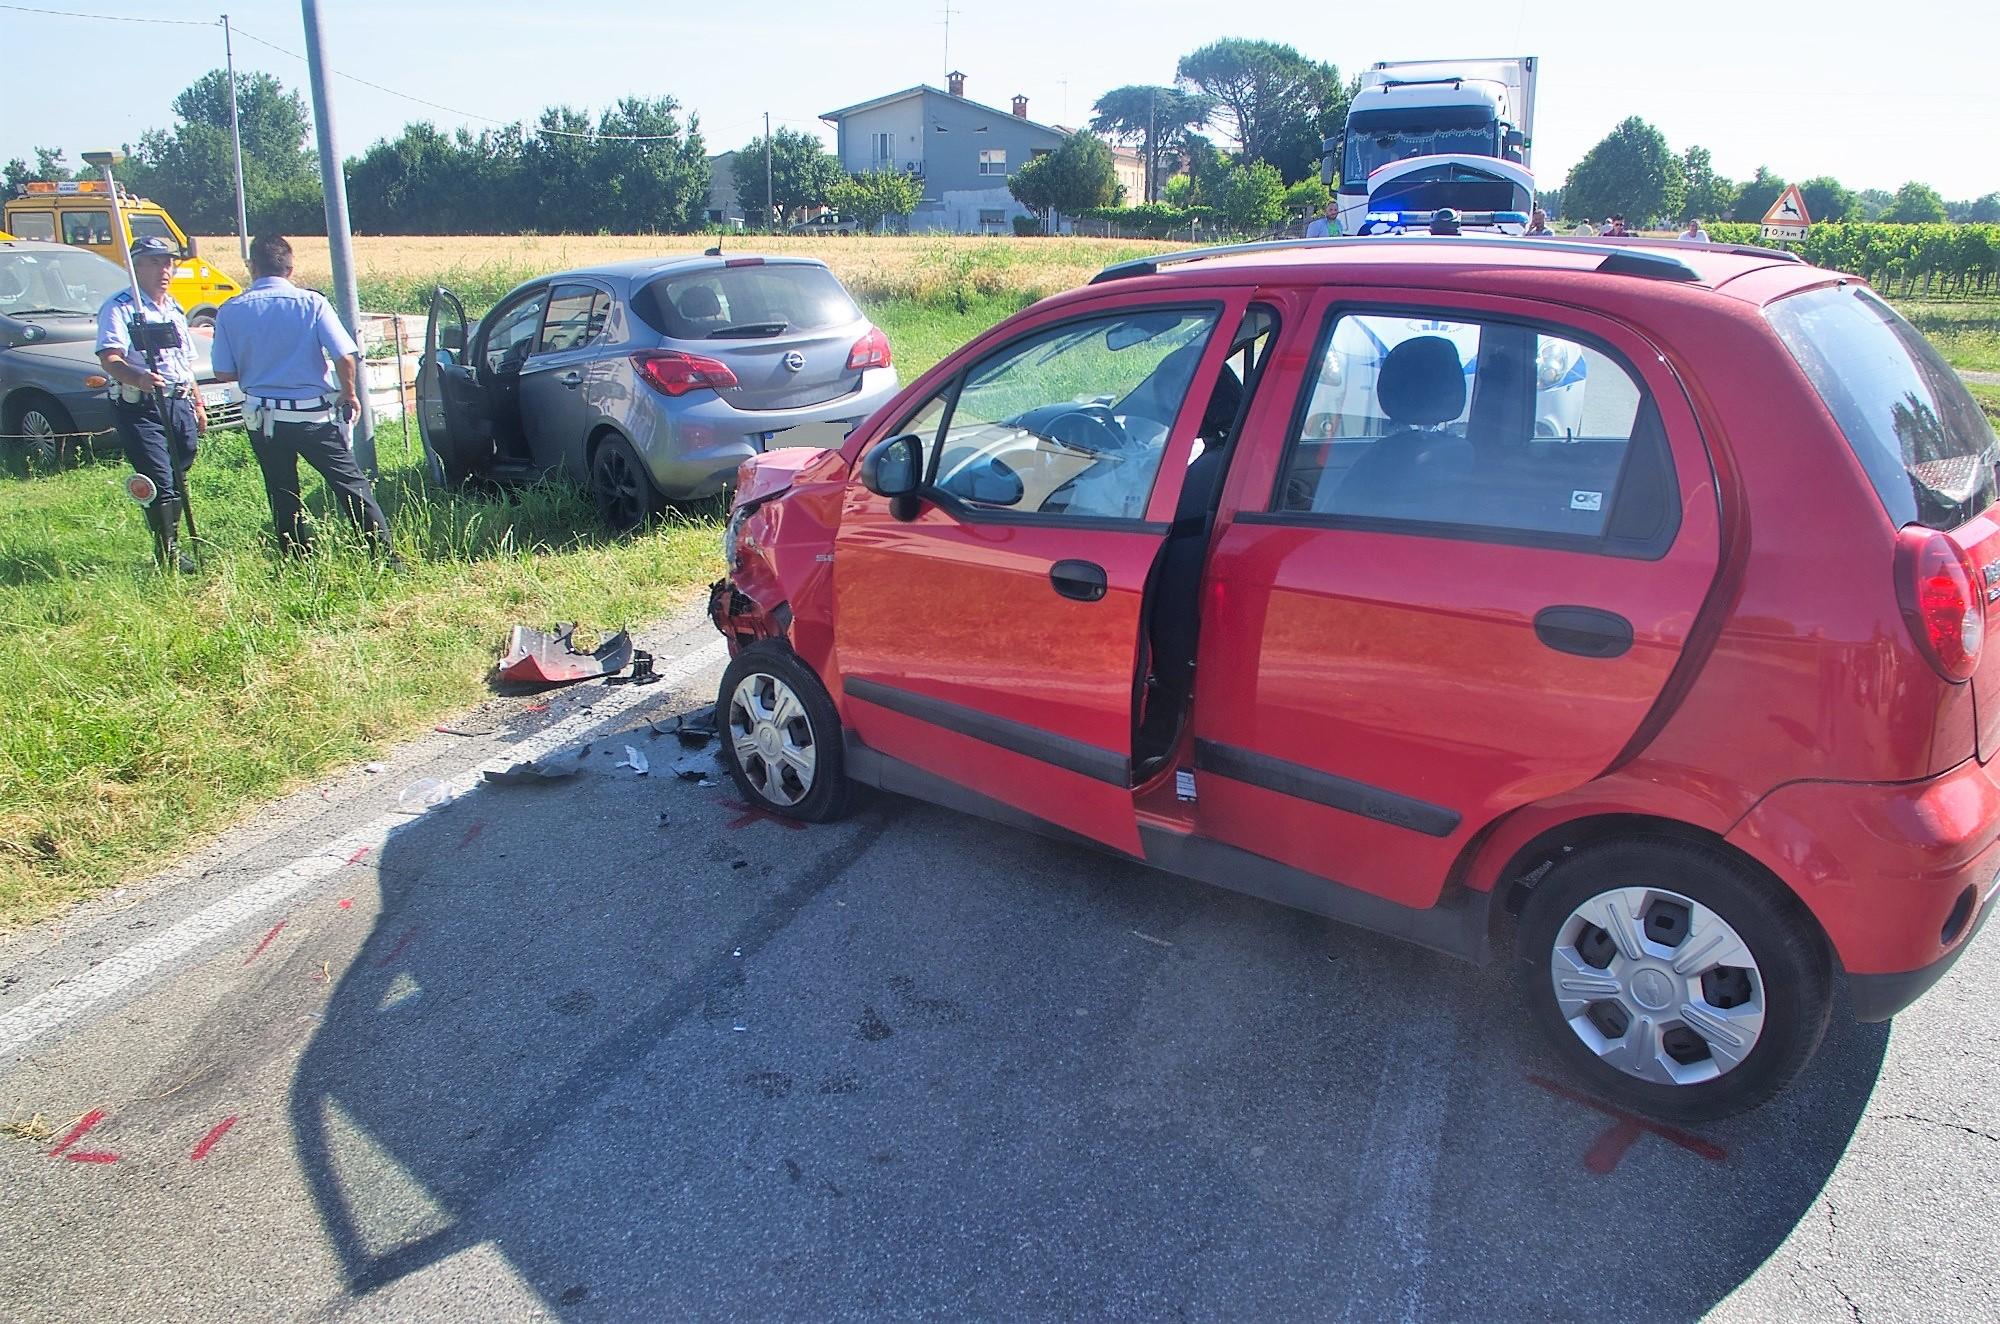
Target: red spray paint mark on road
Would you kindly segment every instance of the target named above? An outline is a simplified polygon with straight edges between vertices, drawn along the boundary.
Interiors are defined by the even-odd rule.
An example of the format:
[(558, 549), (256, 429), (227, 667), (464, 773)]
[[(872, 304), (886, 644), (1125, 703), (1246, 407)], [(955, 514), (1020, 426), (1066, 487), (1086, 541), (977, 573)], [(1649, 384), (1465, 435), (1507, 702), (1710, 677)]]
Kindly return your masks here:
[(191, 1161), (199, 1161), (205, 1158), (214, 1145), (236, 1124), (238, 1117), (232, 1114), (208, 1132), (192, 1151), (190, 1157)]
[(358, 863), (367, 856), (371, 848), (368, 846), (362, 846), (347, 858), (346, 863), (350, 866)]
[(389, 952), (376, 963), (376, 968), (385, 968), (395, 961), (414, 938), (420, 930), (421, 926), (413, 926), (402, 934), (397, 940)]
[(725, 808), (740, 811), (738, 816), (725, 825), (730, 831), (740, 830), (761, 821), (770, 822), (788, 830), (799, 831), (807, 830), (808, 824), (802, 821), (773, 814), (739, 800), (725, 798), (717, 801)]
[(266, 949), (279, 933), (288, 924), (288, 919), (280, 919), (267, 933), (252, 952), (245, 958), (243, 965), (247, 966), (252, 962)]
[(1640, 1139), (1643, 1133), (1636, 1122), (1621, 1120), (1616, 1122), (1595, 1141), (1584, 1156), (1584, 1164), (1587, 1170), (1597, 1175), (1607, 1175), (1612, 1172), (1629, 1148)]
[(344, 910), (351, 909), (353, 905), (353, 898), (342, 898), (337, 903), (339, 908)]
[(1643, 1133), (1651, 1133), (1709, 1161), (1724, 1161), (1729, 1154), (1722, 1146), (1674, 1126), (1642, 1117), (1537, 1075), (1530, 1074), (1527, 1078), (1532, 1083), (1557, 1096), (1600, 1112), (1613, 1119), (1613, 1125), (1597, 1139), (1585, 1154), (1586, 1169), (1597, 1175), (1608, 1175)]
[(483, 820), (475, 820), (467, 829), (459, 844), (459, 849), (464, 849), (480, 836), (483, 831), (485, 824)]
[(111, 1152), (97, 1151), (72, 1152), (65, 1155), (65, 1161), (89, 1163), (114, 1163), (120, 1160), (120, 1155)]
[(92, 1129), (105, 1120), (107, 1113), (101, 1109), (95, 1109), (83, 1116), (57, 1146), (49, 1152), (51, 1157), (62, 1155)]

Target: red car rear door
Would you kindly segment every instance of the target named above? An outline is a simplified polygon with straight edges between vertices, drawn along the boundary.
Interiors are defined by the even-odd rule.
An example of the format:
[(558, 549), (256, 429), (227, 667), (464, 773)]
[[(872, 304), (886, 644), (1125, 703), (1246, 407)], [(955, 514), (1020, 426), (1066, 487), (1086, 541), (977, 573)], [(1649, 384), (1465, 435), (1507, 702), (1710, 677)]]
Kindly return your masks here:
[(1616, 321), (1511, 299), (1373, 290), (1364, 299), (1327, 291), (1311, 317), (1319, 335), (1298, 390), (1266, 393), (1225, 493), (1225, 515), (1206, 580), (1193, 727), (1198, 833), (1413, 907), (1434, 904), (1453, 861), (1472, 837), (1511, 808), (1583, 785), (1618, 760), (1660, 698), (1718, 570), (1718, 509), (1711, 467), (1687, 400), (1655, 349)]
[(917, 434), (925, 444), (927, 483), (914, 518), (902, 519), (857, 481), (849, 488), (835, 551), (835, 690), (850, 733), (874, 758), (892, 760), (905, 787), (914, 776), (934, 799), (940, 786), (955, 787), (1118, 849), (1137, 854), (1130, 765), (1142, 605), (1149, 572), (1159, 554), (1217, 368), (1248, 298), (1242, 291), (1191, 289), (1171, 296), (1112, 296), (1079, 311), (1057, 311), (967, 355), (963, 368), (883, 435)]

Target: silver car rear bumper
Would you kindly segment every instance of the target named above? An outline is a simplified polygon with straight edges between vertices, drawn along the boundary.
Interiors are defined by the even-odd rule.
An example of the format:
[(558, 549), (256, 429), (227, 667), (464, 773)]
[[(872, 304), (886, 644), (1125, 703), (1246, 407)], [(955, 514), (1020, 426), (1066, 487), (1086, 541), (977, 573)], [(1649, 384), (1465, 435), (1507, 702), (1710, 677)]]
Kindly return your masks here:
[(896, 393), (899, 382), (894, 368), (866, 369), (858, 389), (828, 402), (796, 409), (740, 410), (710, 391), (662, 402), (656, 394), (649, 403), (665, 403), (665, 408), (652, 407), (627, 423), (631, 438), (662, 494), (673, 501), (709, 496), (729, 486), (741, 461), (764, 451), (792, 446), (831, 447)]

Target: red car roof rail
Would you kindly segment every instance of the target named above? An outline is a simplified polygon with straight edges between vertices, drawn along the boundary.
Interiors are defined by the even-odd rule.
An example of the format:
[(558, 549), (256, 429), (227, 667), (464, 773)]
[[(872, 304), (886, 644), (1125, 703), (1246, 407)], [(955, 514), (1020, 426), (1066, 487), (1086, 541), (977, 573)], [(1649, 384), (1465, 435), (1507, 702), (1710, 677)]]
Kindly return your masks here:
[(1629, 244), (1621, 237), (1609, 243), (1584, 239), (1534, 238), (1495, 235), (1419, 236), (1351, 236), (1263, 241), (1188, 250), (1134, 259), (1107, 267), (1091, 279), (1091, 284), (1156, 274), (1163, 268), (1210, 259), (1258, 253), (1339, 248), (1354, 245), (1379, 245), (1386, 242), (1462, 245), (1602, 256), (1596, 271), (1681, 282), (1699, 281), (1698, 272), (1671, 252), (1655, 251), (1652, 244), (1800, 261), (1797, 255), (1776, 250), (1664, 240)]

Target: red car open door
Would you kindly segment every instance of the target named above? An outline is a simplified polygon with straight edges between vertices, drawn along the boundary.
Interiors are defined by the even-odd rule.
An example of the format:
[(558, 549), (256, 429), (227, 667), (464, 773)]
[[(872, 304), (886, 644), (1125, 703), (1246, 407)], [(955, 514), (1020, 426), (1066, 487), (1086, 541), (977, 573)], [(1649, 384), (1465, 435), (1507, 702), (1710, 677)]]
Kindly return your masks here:
[(852, 483), (837, 540), (834, 570), (837, 652), (833, 683), (848, 730), (873, 756), (897, 762), (899, 775), (941, 782), (1122, 850), (1139, 852), (1131, 795), (1133, 718), (1143, 600), (1149, 573), (1162, 546), (1214, 376), (1248, 293), (1193, 289), (1097, 303), (1086, 317), (1059, 311), (967, 354), (961, 369), (885, 435), (917, 435), (924, 448), (926, 485), (913, 513)]

